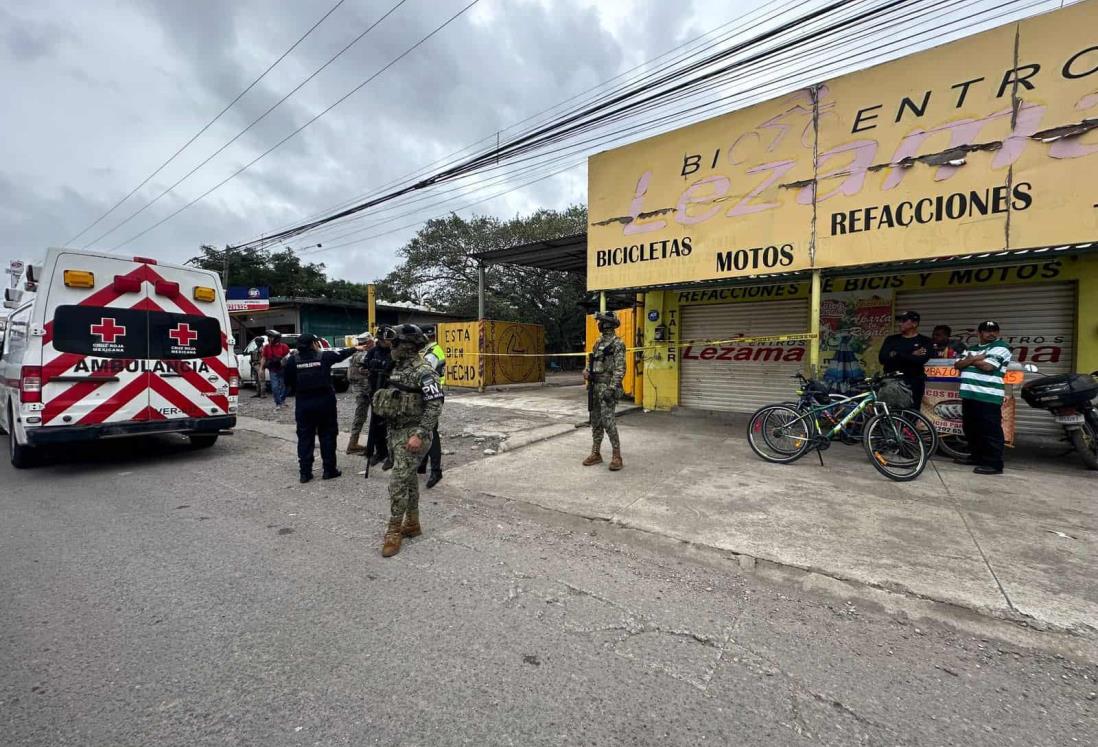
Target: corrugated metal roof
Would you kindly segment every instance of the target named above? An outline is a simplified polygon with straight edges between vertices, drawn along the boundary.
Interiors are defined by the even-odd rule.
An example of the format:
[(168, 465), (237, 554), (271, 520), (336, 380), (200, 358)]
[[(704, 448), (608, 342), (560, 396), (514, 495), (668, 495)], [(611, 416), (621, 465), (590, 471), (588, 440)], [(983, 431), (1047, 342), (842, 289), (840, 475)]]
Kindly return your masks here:
[(541, 241), (505, 248), (476, 253), (471, 256), (488, 264), (506, 264), (558, 271), (565, 271), (586, 274), (587, 260), (587, 233), (576, 234), (576, 235)]

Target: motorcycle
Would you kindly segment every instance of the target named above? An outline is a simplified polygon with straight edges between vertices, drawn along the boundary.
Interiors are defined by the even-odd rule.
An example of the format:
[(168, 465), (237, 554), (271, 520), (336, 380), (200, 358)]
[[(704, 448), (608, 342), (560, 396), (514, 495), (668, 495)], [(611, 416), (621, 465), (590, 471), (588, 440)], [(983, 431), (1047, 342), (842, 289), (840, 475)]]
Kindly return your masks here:
[(1090, 374), (1064, 374), (1046, 377), (1027, 382), (1022, 388), (1022, 397), (1030, 407), (1049, 410), (1065, 432), (1066, 438), (1082, 459), (1088, 469), (1098, 470), (1098, 411), (1095, 400), (1098, 394), (1098, 370)]

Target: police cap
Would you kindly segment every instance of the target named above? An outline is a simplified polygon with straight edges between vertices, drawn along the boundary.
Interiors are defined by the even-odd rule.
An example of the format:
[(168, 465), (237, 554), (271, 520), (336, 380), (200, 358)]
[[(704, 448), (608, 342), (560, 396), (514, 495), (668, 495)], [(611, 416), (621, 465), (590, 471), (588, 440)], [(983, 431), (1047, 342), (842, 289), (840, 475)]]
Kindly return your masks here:
[(318, 339), (316, 336), (310, 333), (305, 333), (296, 338), (296, 348), (303, 349), (311, 347)]

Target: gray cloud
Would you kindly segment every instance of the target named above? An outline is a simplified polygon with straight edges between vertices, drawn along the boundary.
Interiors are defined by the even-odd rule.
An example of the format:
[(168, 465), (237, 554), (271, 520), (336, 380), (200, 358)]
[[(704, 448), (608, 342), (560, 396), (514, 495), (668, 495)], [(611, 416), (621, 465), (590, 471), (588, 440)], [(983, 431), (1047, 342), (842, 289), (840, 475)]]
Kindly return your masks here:
[[(0, 39), (8, 62), (0, 70), (0, 83), (20, 105), (10, 113), (0, 145), (0, 263), (14, 256), (29, 257), (69, 238), (122, 197), (232, 99), (325, 12), (335, 0), (274, 4), (261, 0), (121, 3), (44, 0), (0, 10)], [(440, 157), (597, 84), (742, 10), (634, 0), (483, 0), (479, 6), (289, 142), (201, 202), (122, 250), (177, 262), (195, 255), (199, 243), (221, 244), (248, 239), (377, 188)], [(95, 245), (105, 250), (155, 223), (247, 163), (393, 59), (463, 5), (466, 0), (412, 0), (261, 123), (156, 205)], [(178, 179), (306, 77), (393, 4), (393, 0), (349, 0), (281, 65), (179, 158), (77, 244), (98, 236)], [(394, 265), (394, 252), (415, 230), (387, 233), (394, 228), (462, 206), (459, 202), (368, 228), (412, 208), (384, 211), (339, 230), (302, 238), (295, 246), (302, 247), (361, 226), (363, 243), (305, 256), (326, 263), (332, 276), (364, 281), (383, 274)], [(478, 205), (475, 211), (509, 216), (541, 207), (560, 207), (585, 198), (586, 172), (581, 168)], [(521, 178), (469, 197), (472, 201), (519, 184)]]

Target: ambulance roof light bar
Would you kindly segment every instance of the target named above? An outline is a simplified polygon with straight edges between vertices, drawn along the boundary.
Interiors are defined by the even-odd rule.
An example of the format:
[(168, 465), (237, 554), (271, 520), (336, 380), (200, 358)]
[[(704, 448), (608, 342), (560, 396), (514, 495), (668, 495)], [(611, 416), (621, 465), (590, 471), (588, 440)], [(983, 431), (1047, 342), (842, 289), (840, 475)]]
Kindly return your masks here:
[(158, 264), (157, 260), (151, 258), (136, 256), (133, 257), (133, 261), (145, 264), (156, 265)]

